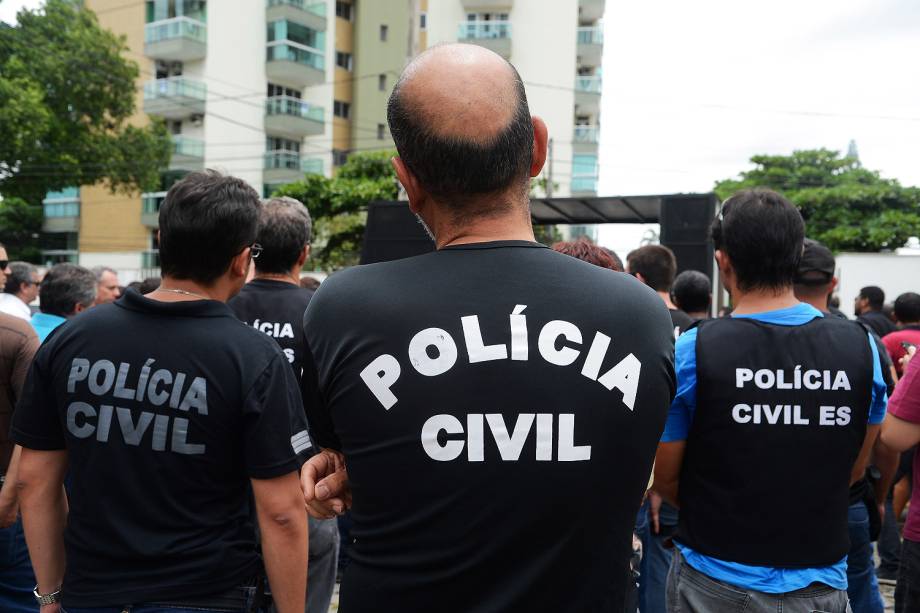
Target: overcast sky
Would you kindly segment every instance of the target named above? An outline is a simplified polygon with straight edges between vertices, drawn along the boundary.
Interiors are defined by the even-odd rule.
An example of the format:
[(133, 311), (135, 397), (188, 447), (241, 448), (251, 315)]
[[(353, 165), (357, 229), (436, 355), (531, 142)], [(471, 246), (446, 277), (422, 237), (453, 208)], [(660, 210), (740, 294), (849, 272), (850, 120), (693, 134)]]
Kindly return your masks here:
[[(694, 2), (683, 0), (607, 0), (605, 20), (604, 78), (599, 193), (604, 196), (709, 191), (717, 179), (730, 177), (747, 168), (750, 156), (758, 153), (787, 154), (796, 149), (824, 147), (845, 150), (850, 139), (856, 140), (863, 165), (911, 186), (920, 183), (920, 0), (705, 0)], [(626, 233), (602, 231), (602, 241), (624, 250), (642, 234), (637, 228)], [(0, 0), (0, 19), (10, 22), (20, 6), (39, 6), (37, 0)]]

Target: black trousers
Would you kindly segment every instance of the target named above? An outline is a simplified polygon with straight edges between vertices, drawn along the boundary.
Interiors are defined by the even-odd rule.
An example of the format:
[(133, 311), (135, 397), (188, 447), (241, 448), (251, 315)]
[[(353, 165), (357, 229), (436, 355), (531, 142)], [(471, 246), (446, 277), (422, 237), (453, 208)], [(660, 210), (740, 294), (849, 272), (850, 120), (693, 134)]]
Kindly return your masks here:
[(914, 613), (920, 611), (920, 542), (911, 541), (905, 538), (902, 544), (900, 564), (895, 595), (895, 613)]

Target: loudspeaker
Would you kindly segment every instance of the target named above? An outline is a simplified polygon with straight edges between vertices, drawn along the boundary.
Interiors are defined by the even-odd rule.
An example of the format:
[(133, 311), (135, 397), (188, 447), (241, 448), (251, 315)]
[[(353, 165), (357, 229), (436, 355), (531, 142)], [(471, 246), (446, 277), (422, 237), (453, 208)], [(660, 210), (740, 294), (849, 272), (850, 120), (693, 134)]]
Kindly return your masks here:
[(713, 194), (686, 196), (670, 196), (662, 198), (660, 214), (660, 242), (674, 252), (677, 259), (678, 273), (688, 270), (697, 270), (704, 273), (712, 279), (714, 270), (713, 249), (709, 234), (709, 230), (716, 213), (717, 199)]
[(435, 245), (418, 220), (409, 209), (407, 202), (377, 201), (369, 204), (360, 264), (390, 261), (427, 253), (435, 250)]

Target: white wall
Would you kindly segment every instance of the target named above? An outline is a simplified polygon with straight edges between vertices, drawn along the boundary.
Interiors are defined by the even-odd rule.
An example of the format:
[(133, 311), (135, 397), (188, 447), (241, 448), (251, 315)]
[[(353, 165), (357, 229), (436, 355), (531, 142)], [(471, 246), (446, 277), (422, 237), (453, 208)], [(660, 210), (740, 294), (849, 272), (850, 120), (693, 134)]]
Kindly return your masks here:
[[(574, 120), (574, 86), (576, 70), (578, 13), (578, 0), (515, 0), (508, 16), (511, 23), (511, 62), (517, 69), (524, 81), (531, 113), (541, 117), (546, 123), (554, 143), (554, 182), (559, 184), (557, 195), (568, 195), (572, 165), (572, 147)], [(460, 24), (466, 20), (466, 12), (460, 0), (429, 2), (428, 19), (428, 47), (443, 42), (456, 42)]]
[(865, 253), (842, 253), (837, 256), (837, 274), (839, 281), (837, 292), (840, 298), (840, 309), (849, 316), (854, 316), (853, 302), (862, 287), (874, 285), (882, 288), (886, 295), (886, 302), (892, 303), (901, 293), (910, 291), (920, 293), (920, 255), (908, 255)]

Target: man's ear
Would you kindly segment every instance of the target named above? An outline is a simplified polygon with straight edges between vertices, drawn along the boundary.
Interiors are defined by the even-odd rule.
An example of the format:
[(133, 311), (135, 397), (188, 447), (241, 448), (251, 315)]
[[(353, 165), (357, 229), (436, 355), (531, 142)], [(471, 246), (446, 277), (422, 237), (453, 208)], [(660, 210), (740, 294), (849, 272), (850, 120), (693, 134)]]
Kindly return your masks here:
[(297, 265), (298, 270), (302, 268), (309, 257), (310, 251), (310, 245), (308, 244), (303, 247), (299, 256), (298, 257), (296, 267)]
[(534, 116), (532, 118), (534, 138), (530, 171), (530, 176), (535, 177), (539, 175), (543, 168), (547, 157), (548, 135), (548, 130), (544, 121), (540, 117)]
[(399, 156), (391, 158), (391, 163), (397, 175), (398, 180), (405, 190), (409, 200), (409, 206), (413, 213), (418, 214), (427, 194), (415, 176), (408, 168)]
[(231, 277), (236, 278), (241, 277), (245, 279), (248, 275), (251, 261), (251, 247), (247, 246), (238, 254), (232, 260), (228, 271), (231, 273)]

